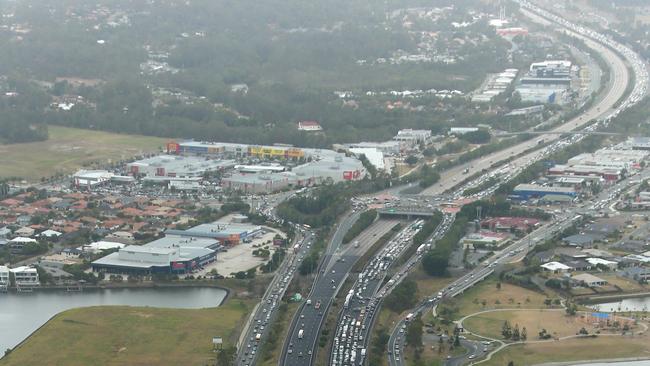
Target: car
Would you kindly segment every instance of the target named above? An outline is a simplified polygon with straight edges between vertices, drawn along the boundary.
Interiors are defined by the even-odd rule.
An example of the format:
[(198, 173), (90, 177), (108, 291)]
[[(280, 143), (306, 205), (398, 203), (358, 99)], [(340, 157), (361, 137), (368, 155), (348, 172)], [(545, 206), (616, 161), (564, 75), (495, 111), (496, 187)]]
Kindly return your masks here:
[(473, 355), (468, 356), (468, 359), (474, 359), (475, 357), (475, 355), (471, 354)]

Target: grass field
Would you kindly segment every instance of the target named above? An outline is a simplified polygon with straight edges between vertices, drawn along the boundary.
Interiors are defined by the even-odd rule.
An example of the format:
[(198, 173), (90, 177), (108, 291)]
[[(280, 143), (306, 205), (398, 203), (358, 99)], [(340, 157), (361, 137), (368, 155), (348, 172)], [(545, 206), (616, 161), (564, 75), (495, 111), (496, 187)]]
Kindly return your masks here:
[(509, 361), (513, 361), (515, 365), (532, 365), (540, 363), (549, 362), (606, 359), (636, 357), (650, 357), (650, 338), (645, 335), (632, 337), (602, 336), (595, 338), (588, 338), (572, 339), (563, 341), (509, 346), (496, 354), (488, 361), (480, 364), (484, 366), (502, 366), (507, 365)]
[(536, 339), (539, 332), (544, 329), (554, 337), (563, 337), (577, 334), (583, 326), (591, 333), (595, 329), (586, 322), (581, 320), (580, 316), (567, 316), (564, 311), (551, 311), (525, 310), (523, 311), (502, 311), (479, 314), (469, 318), (464, 321), (464, 325), (468, 331), (496, 339), (502, 339), (501, 331), (503, 325), (506, 320), (514, 327), (516, 325), (521, 329), (526, 328), (529, 340)]
[[(501, 283), (501, 288), (497, 290), (497, 280), (490, 278), (473, 287), (467, 291), (457, 300), (453, 300), (452, 304), (458, 306), (460, 315), (468, 315), (480, 311), (490, 309), (515, 308), (547, 308), (544, 302), (547, 298), (547, 296), (538, 292), (505, 283)], [(485, 300), (485, 306), (482, 305)]]
[(7, 177), (20, 177), (29, 181), (35, 181), (43, 177), (48, 177), (60, 173), (72, 173), (78, 168), (99, 162), (103, 163), (119, 161), (142, 153), (155, 151), (164, 145), (167, 140), (162, 138), (132, 135), (127, 135), (96, 131), (55, 126), (49, 126), (49, 140), (41, 142), (0, 145), (0, 164), (3, 168), (0, 172), (0, 178)]
[(212, 336), (223, 336), (226, 347), (234, 345), (248, 313), (253, 308), (253, 303), (236, 300), (231, 300), (221, 307), (204, 309), (163, 309), (143, 307), (92, 307), (69, 310), (59, 314), (39, 330), (24, 343), (0, 361), (1, 366), (18, 365), (139, 365), (202, 365), (213, 364), (216, 357), (212, 350)]

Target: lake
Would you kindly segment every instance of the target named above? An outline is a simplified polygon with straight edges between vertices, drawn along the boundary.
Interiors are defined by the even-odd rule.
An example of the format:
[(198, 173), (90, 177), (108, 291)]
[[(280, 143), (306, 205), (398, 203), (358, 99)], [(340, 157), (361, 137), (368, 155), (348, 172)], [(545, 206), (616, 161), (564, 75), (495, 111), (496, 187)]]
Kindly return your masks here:
[(82, 307), (108, 305), (147, 306), (165, 308), (185, 308), (189, 309), (213, 307), (219, 306), (228, 293), (224, 289), (204, 287), (183, 287), (181, 288), (150, 288), (89, 290), (82, 292), (69, 293), (60, 291), (36, 291), (28, 294), (0, 293), (0, 348), (0, 357), (4, 354), (4, 350), (14, 347), (56, 314), (69, 309)]
[(592, 305), (592, 308), (596, 309), (603, 312), (626, 311), (650, 311), (650, 297), (643, 297), (641, 298), (634, 298), (624, 299), (620, 301), (616, 302), (596, 304)]

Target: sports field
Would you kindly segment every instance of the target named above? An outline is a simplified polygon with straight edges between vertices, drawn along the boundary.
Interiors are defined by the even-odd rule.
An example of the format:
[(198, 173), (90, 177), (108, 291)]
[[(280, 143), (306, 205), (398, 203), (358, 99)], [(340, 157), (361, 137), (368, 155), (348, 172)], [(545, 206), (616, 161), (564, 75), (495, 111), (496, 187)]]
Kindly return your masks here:
[(164, 146), (167, 139), (147, 136), (129, 135), (55, 126), (49, 126), (49, 137), (47, 141), (28, 143), (0, 145), (0, 165), (4, 169), (0, 169), (0, 178), (19, 177), (29, 181), (36, 181), (43, 177), (49, 177), (58, 173), (69, 174), (82, 167), (98, 163), (116, 162), (139, 154), (157, 151)]

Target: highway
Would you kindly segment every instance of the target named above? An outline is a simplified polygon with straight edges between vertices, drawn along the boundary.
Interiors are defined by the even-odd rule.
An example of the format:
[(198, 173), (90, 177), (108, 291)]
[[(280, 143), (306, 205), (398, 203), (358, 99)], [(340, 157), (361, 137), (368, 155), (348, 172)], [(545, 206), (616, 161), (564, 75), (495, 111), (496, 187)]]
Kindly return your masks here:
[(236, 365), (254, 365), (258, 354), (259, 344), (267, 339), (269, 327), (266, 326), (272, 322), (277, 314), (278, 305), (294, 275), (297, 268), (309, 249), (307, 248), (314, 238), (313, 232), (306, 231), (300, 234), (294, 243), (300, 246), (299, 251), (295, 253), (291, 252), (281, 265), (260, 302), (256, 307), (250, 317), (243, 333), (238, 343), (238, 352), (236, 361)]
[[(593, 119), (600, 119), (605, 125), (624, 108), (637, 102), (646, 93), (647, 71), (637, 57), (623, 46), (612, 46), (611, 41), (579, 26), (572, 25), (521, 0), (522, 6), (529, 10), (528, 15), (534, 18), (541, 14), (545, 17), (544, 21), (553, 20), (572, 30), (573, 35), (583, 39), (588, 46), (603, 56), (611, 68), (612, 81), (605, 95), (583, 114), (556, 128), (553, 132), (569, 131), (582, 127)], [(391, 333), (388, 346), (389, 362), (391, 366), (403, 365), (403, 349), (405, 340), (402, 336), (407, 323), (411, 317), (433, 308), (445, 298), (457, 296), (492, 273), (495, 267), (501, 263), (521, 260), (531, 248), (562, 231), (582, 219), (581, 213), (592, 214), (604, 207), (622, 191), (621, 185), (626, 185), (629, 178), (603, 191), (591, 202), (559, 215), (550, 223), (539, 228), (532, 233), (501, 251), (496, 253), (482, 266), (471, 271), (455, 281), (437, 295), (430, 298), (419, 305), (407, 318), (400, 320)], [(454, 168), (446, 173), (440, 183), (422, 192), (424, 194), (440, 194), (456, 186), (465, 174), (472, 175), (530, 149), (534, 149), (541, 141), (534, 139)], [(576, 135), (560, 144), (556, 144), (542, 152), (535, 151), (524, 155), (512, 161), (500, 171), (495, 169), (476, 180), (480, 183), (489, 177), (512, 176), (523, 168), (561, 147), (579, 141), (581, 135)], [(603, 44), (605, 43), (621, 52), (633, 66), (637, 81), (630, 96), (619, 106), (615, 105), (624, 94), (629, 82), (630, 76), (624, 62), (619, 55)], [(457, 357), (447, 360), (447, 365), (462, 365), (466, 360), (483, 357), (486, 351), (479, 343), (471, 347), (471, 354)], [(547, 134), (542, 137), (544, 143), (558, 138), (553, 134)], [(494, 192), (491, 188), (475, 197), (481, 198)], [(463, 196), (460, 188), (454, 195), (455, 199)], [(586, 131), (593, 131), (596, 126), (589, 126)]]
[[(340, 241), (347, 230), (338, 229), (328, 248), (328, 252), (322, 262), (320, 268), (309, 295), (294, 317), (291, 324), (288, 337), (284, 340), (283, 351), (280, 361), (280, 365), (289, 365), (301, 366), (313, 364), (314, 352), (317, 348), (317, 343), (322, 325), (332, 300), (337, 294), (355, 263), (367, 249), (397, 224), (398, 220), (377, 220), (351, 242), (342, 247)], [(349, 218), (355, 215), (350, 215), (340, 224), (338, 228), (349, 228), (354, 221), (350, 222)], [(358, 241), (358, 246), (354, 242)]]
[[(539, 141), (542, 140), (546, 143), (560, 138), (559, 133), (571, 131), (584, 126), (594, 120), (611, 114), (614, 105), (624, 94), (630, 79), (630, 75), (623, 59), (608, 47), (587, 37), (574, 33), (579, 38), (585, 41), (586, 45), (595, 52), (601, 54), (610, 67), (610, 84), (605, 95), (594, 103), (585, 113), (551, 130), (552, 133), (541, 135), (533, 139), (514, 145), (509, 148), (495, 152), (446, 170), (439, 182), (423, 191), (423, 195), (436, 195), (451, 189), (467, 177), (480, 172), (515, 156), (522, 154), (526, 151), (540, 147)], [(510, 164), (515, 166), (523, 165), (533, 157), (535, 153), (531, 153), (523, 155)]]
[[(409, 224), (384, 246), (378, 252), (365, 266), (345, 298), (334, 335), (333, 346), (330, 355), (330, 364), (335, 365), (344, 363), (351, 365), (362, 365), (364, 360), (368, 335), (375, 313), (375, 309), (379, 300), (376, 295), (386, 276), (390, 267), (412, 244), (413, 237), (422, 227), (423, 221), (419, 220)], [(394, 277), (389, 283), (395, 283)]]
[[(415, 316), (436, 307), (443, 299), (454, 297), (459, 295), (494, 272), (494, 269), (497, 265), (512, 261), (513, 257), (520, 254), (525, 255), (532, 247), (541, 242), (546, 238), (556, 234), (569, 227), (582, 218), (579, 214), (573, 217), (563, 216), (557, 220), (548, 223), (538, 228), (530, 234), (502, 250), (495, 253), (492, 257), (485, 261), (485, 265), (481, 265), (457, 279), (436, 295), (424, 300), (421, 304), (410, 312)], [(393, 329), (388, 345), (389, 355), (389, 362), (391, 366), (404, 365), (402, 356), (404, 347), (405, 338), (403, 334), (409, 319), (403, 317)], [(481, 356), (483, 352), (481, 347), (474, 347), (480, 351), (480, 354), (474, 354), (472, 358)]]

